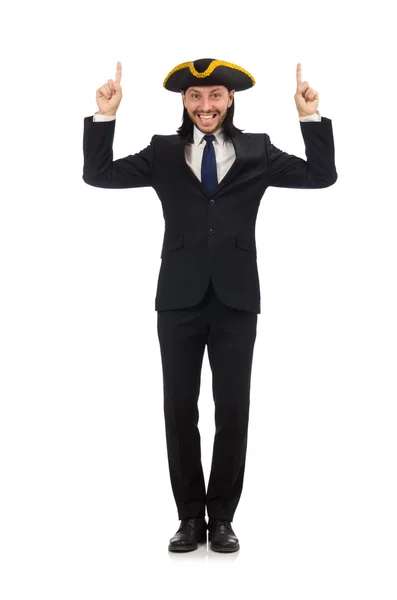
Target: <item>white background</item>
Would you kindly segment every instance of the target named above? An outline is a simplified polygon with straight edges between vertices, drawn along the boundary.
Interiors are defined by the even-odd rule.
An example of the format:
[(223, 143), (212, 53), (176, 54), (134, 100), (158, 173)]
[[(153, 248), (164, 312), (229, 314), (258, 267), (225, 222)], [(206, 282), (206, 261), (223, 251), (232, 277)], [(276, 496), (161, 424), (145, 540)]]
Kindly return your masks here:
[[(81, 2), (77, 4), (23, 3), (3, 14), (1, 111), (2, 115), (0, 249), (1, 318), (0, 513), (0, 590), (2, 599), (116, 600), (155, 598), (249, 597), (276, 600), (395, 599), (397, 594), (396, 377), (397, 352), (396, 203), (395, 35), (390, 2), (257, 3), (251, 0), (239, 3), (187, 3)], [(252, 89), (236, 94), (235, 125), (248, 132), (267, 132), (278, 149), (306, 158), (294, 97), (296, 64), (301, 61), (303, 79), (320, 92), (319, 114), (332, 119), (338, 180), (331, 188), (313, 190), (269, 188), (261, 201), (256, 229), (262, 308), (258, 323), (252, 375), (250, 423), (244, 489), (232, 524), (241, 544), (240, 552), (224, 556), (203, 548), (180, 556), (168, 552), (168, 541), (180, 526), (169, 479), (164, 427), (161, 364), (154, 304), (164, 224), (160, 201), (152, 188), (116, 190), (97, 189), (82, 182), (83, 118), (96, 112), (95, 90), (115, 75), (117, 61), (121, 60), (123, 99), (117, 115), (113, 158), (117, 159), (145, 148), (154, 134), (174, 134), (182, 121), (182, 97), (164, 90), (162, 80), (175, 65), (204, 56), (240, 64), (258, 81)], [(199, 405), (203, 468), (208, 482), (214, 430), (214, 409), (207, 351), (204, 357)]]

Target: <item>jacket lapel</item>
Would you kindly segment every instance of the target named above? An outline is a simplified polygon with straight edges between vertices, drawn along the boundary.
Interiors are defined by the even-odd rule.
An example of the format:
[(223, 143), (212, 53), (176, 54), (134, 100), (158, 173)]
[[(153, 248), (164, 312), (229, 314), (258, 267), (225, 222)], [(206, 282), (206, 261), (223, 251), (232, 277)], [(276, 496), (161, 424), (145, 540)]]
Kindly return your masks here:
[(231, 138), (236, 154), (236, 158), (232, 165), (220, 182), (216, 186), (215, 190), (212, 194), (208, 194), (201, 182), (196, 176), (186, 162), (185, 153), (185, 148), (186, 144), (193, 141), (193, 135), (188, 138), (180, 136), (179, 140), (177, 158), (180, 165), (181, 172), (185, 174), (202, 192), (205, 196), (210, 197), (217, 194), (236, 176), (248, 155), (249, 155), (249, 146), (250, 140), (248, 136), (241, 132), (234, 132)]

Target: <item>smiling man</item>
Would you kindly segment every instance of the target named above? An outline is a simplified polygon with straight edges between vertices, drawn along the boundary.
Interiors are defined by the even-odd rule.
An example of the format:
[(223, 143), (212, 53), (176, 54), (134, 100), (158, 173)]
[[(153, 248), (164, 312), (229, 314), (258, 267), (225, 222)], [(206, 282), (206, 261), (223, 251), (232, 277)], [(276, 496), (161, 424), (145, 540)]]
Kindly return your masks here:
[(232, 105), (234, 94), (234, 90), (229, 91), (225, 86), (218, 86), (214, 87), (203, 86), (201, 87), (191, 87), (187, 89), (185, 93), (181, 91), (184, 105), (191, 120), (200, 130), (206, 134), (211, 134), (220, 129), (227, 114), (227, 110)]
[[(233, 124), (235, 93), (252, 88), (256, 82), (250, 73), (238, 65), (216, 59), (205, 58), (180, 64), (170, 71), (163, 83), (164, 89), (182, 95), (183, 107), (182, 124), (174, 135), (152, 135), (150, 144), (139, 152), (114, 160), (112, 148), (117, 110), (121, 100), (121, 63), (117, 63), (116, 80), (110, 80), (95, 91), (99, 112), (84, 118), (84, 156), (83, 179), (89, 185), (109, 189), (152, 186), (161, 202), (165, 224), (155, 304), (163, 373), (165, 432), (171, 484), (181, 524), (167, 547), (175, 553), (194, 550), (209, 537), (211, 551), (233, 552), (239, 549), (239, 541), (231, 525), (242, 492), (247, 448), (252, 358), (256, 336), (257, 317), (260, 312), (260, 290), (256, 255), (255, 224), (261, 200), (268, 186), (309, 189), (329, 187), (336, 182), (332, 122), (317, 111), (319, 94), (301, 79), (301, 64), (297, 65), (295, 98), (307, 160), (285, 152), (273, 145), (267, 133), (245, 133)], [(212, 388), (215, 407), (215, 433), (211, 468), (207, 491), (201, 461), (198, 403), (202, 363), (206, 347), (212, 375)], [(163, 491), (159, 488), (157, 499), (150, 498), (151, 512), (157, 507), (162, 514)], [(255, 518), (255, 539), (260, 543), (262, 533)], [(151, 526), (148, 531), (148, 546), (152, 543), (155, 532)], [(151, 524), (156, 526), (156, 514), (150, 514)], [(147, 453), (155, 441), (148, 439)], [(150, 433), (150, 424), (141, 424)]]

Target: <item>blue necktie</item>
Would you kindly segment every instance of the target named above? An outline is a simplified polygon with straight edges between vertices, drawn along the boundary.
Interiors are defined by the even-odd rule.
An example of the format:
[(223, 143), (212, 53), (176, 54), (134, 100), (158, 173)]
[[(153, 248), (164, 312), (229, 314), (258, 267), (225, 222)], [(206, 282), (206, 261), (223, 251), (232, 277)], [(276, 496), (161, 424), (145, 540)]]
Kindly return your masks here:
[(206, 141), (206, 145), (204, 149), (203, 154), (201, 168), (201, 181), (208, 193), (212, 194), (216, 187), (218, 182), (217, 179), (217, 173), (215, 152), (214, 147), (212, 143), (216, 136), (212, 135), (204, 135), (203, 139), (207, 140)]

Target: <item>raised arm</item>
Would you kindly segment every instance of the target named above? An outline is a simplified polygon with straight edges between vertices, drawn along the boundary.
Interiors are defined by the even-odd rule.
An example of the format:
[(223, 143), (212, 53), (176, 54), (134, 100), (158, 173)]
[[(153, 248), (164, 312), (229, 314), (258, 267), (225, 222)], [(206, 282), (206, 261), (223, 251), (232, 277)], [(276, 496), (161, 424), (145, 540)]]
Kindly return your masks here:
[(122, 98), (121, 82), (121, 62), (117, 63), (115, 80), (110, 79), (96, 91), (96, 99), (100, 115), (115, 118), (105, 121), (94, 121), (93, 116), (84, 117), (83, 151), (84, 157), (83, 173), (82, 177), (84, 182), (95, 187), (108, 188), (127, 188), (152, 186), (152, 179), (154, 148), (154, 135), (149, 145), (141, 151), (113, 161), (113, 144), (115, 128), (116, 113)]
[(265, 133), (265, 144), (269, 182), (269, 186), (293, 188), (322, 188), (332, 186), (337, 181), (337, 173), (335, 165), (335, 154), (333, 133), (331, 120), (323, 116), (317, 121), (308, 122), (308, 117), (312, 118), (318, 113), (317, 108), (319, 100), (319, 93), (309, 86), (308, 81), (302, 82), (301, 64), (298, 63), (296, 73), (296, 92), (294, 96), (299, 117), (306, 120), (299, 122), (305, 145), (306, 160), (283, 151), (272, 144), (269, 136)]
[(149, 145), (141, 151), (113, 161), (113, 143), (116, 120), (100, 122), (93, 122), (93, 116), (84, 117), (84, 128), (83, 145), (84, 161), (82, 177), (85, 183), (97, 187), (114, 189), (119, 188), (128, 188), (152, 186), (152, 179), (154, 148), (154, 135)]

